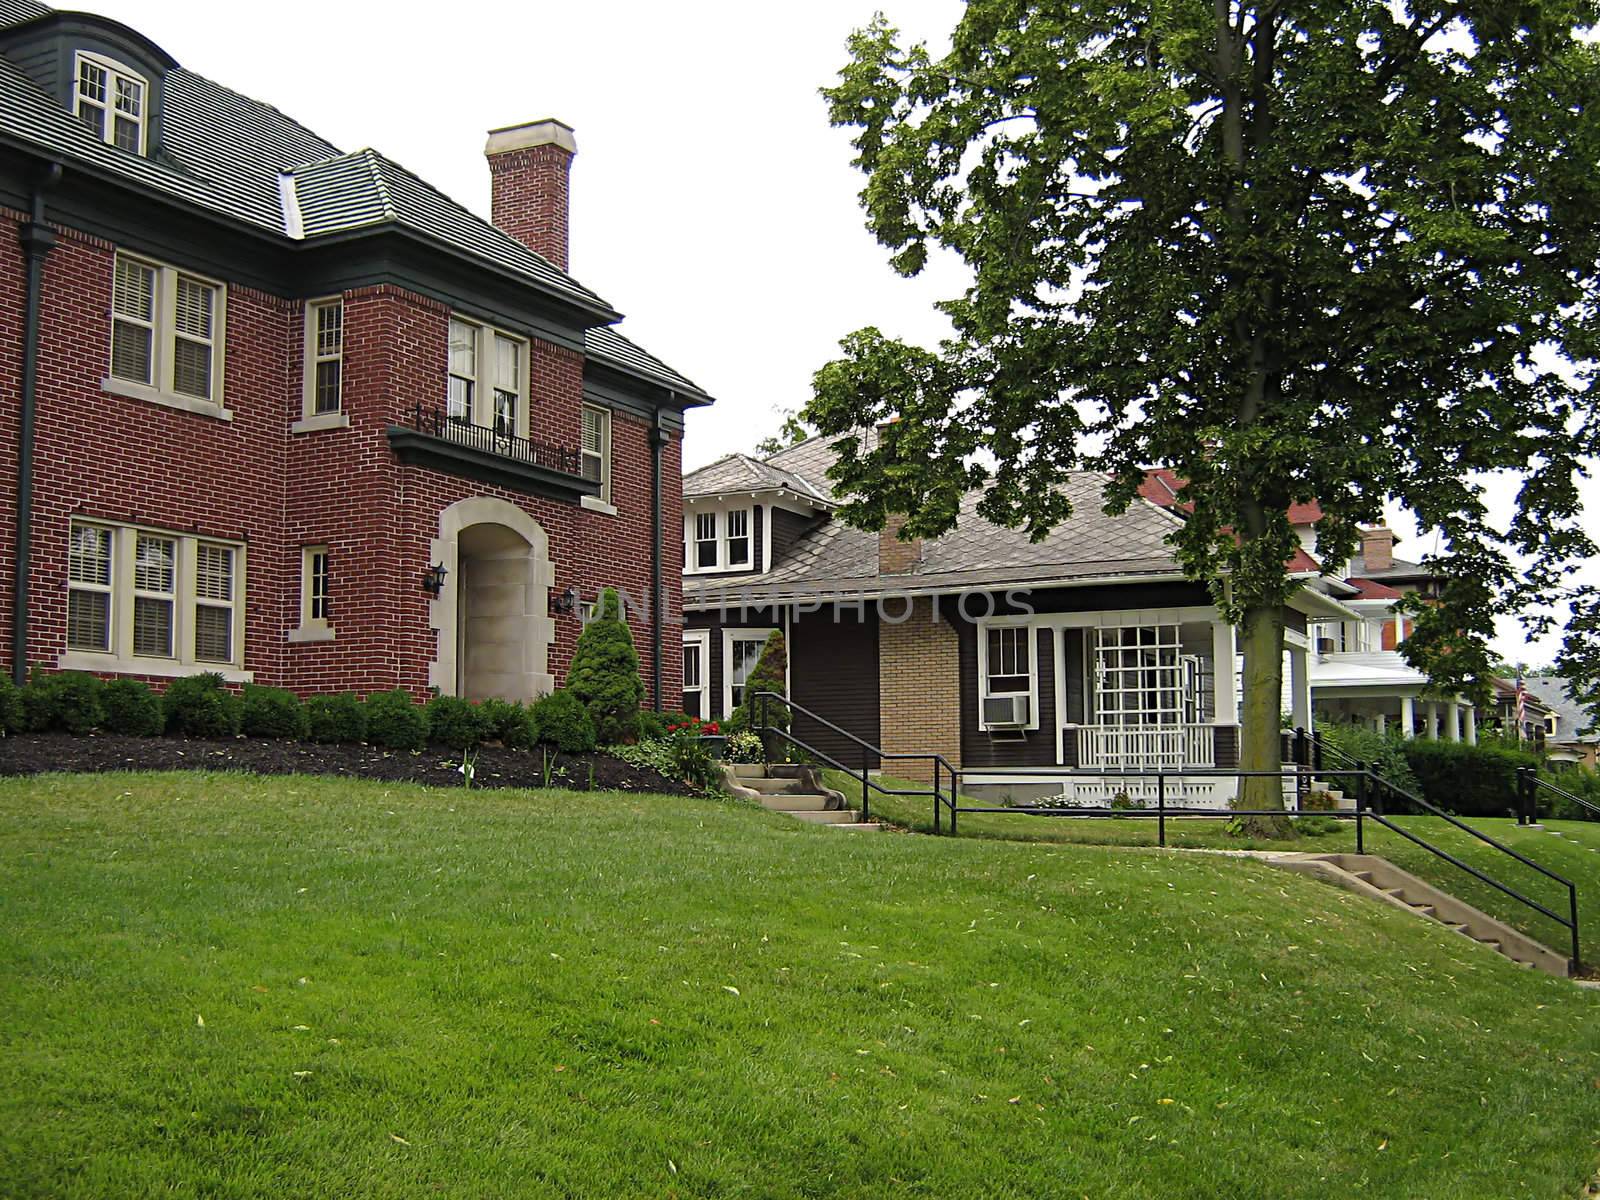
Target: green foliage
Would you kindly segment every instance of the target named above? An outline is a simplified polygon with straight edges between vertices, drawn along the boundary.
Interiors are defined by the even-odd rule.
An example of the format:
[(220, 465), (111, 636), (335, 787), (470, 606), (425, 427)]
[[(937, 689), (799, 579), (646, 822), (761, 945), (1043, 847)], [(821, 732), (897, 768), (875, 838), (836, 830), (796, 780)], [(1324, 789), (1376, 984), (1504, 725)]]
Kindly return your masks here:
[[(1246, 714), (1278, 708), (1283, 603), (1300, 585), (1285, 567), (1298, 544), (1287, 517), (1291, 502), (1320, 500), (1316, 555), (1327, 564), (1346, 560), (1392, 499), (1440, 534), (1440, 594), (1408, 599), (1415, 625), (1403, 652), (1451, 692), (1481, 687), (1496, 616), (1547, 593), (1567, 561), (1592, 555), (1575, 484), (1599, 437), (1586, 375), (1541, 364), (1595, 357), (1593, 294), (1600, 283), (1600, 51), (1580, 31), (1596, 22), (1595, 4), (1278, 4), (1160, 5), (1103, 0), (1055, 6), (969, 0), (944, 55), (907, 43), (881, 16), (850, 38), (849, 60), (826, 95), (833, 124), (852, 129), (867, 224), (903, 275), (919, 274), (936, 248), (962, 258), (971, 285), (938, 305), (954, 328), (935, 352), (862, 328), (818, 374), (803, 419), (840, 442), (831, 476), (846, 520), (871, 530), (904, 513), (907, 536), (935, 537), (953, 527), (967, 492), (981, 488), (980, 516), (1039, 538), (1069, 515), (1066, 473), (1087, 467), (1109, 474), (1108, 506), (1125, 511), (1153, 463), (1183, 477), (1187, 517), (1170, 538), (1183, 566), (1236, 621), (1259, 612), (1269, 629), (1246, 644)], [(1245, 768), (1275, 767), (1274, 729), (1248, 714), (1240, 745)], [(1497, 471), (1522, 478), (1509, 527), (1491, 522), (1484, 491)]]
[(102, 727), (108, 732), (130, 736), (147, 737), (159, 735), (165, 726), (161, 700), (147, 683), (134, 679), (119, 678), (106, 682), (101, 696), (105, 717)]
[(372, 744), (396, 750), (421, 750), (427, 742), (427, 721), (422, 710), (405, 690), (397, 689), (369, 694), (364, 704), (367, 727), (367, 740)]
[(427, 725), (427, 741), (459, 751), (464, 751), (480, 744), (488, 734), (489, 724), (479, 705), (457, 696), (438, 696), (429, 700), (424, 709)]
[(492, 698), (482, 701), (478, 708), (484, 727), (483, 741), (499, 741), (507, 749), (529, 749), (538, 742), (537, 729), (530, 709), (519, 702), (511, 702)]
[[(757, 693), (768, 692), (781, 696), (787, 696), (787, 658), (786, 645), (782, 632), (775, 629), (767, 638), (755, 667), (746, 680), (739, 706), (724, 724), (729, 733), (758, 728), (761, 706)], [(765, 702), (765, 717), (769, 727), (783, 729), (790, 728), (791, 713), (786, 704), (770, 699)]]
[(352, 691), (332, 694), (321, 694), (310, 697), (306, 704), (309, 740), (321, 743), (363, 743), (367, 737), (367, 721), (365, 709), (360, 699)]
[[(1327, 745), (1356, 761), (1363, 763), (1400, 789), (1417, 795), (1421, 794), (1421, 784), (1409, 765), (1404, 747), (1406, 743), (1397, 732), (1380, 734), (1365, 726), (1349, 724), (1318, 723), (1317, 728)], [(1352, 796), (1355, 791), (1355, 780), (1342, 780), (1335, 774), (1328, 774), (1326, 783)], [(1349, 767), (1335, 755), (1325, 757), (1325, 766), (1331, 773)]]
[(808, 439), (811, 435), (799, 413), (792, 409), (785, 408), (776, 410), (781, 422), (779, 430), (756, 443), (756, 454), (765, 457), (769, 457)]
[(601, 595), (595, 615), (580, 634), (567, 677), (567, 690), (586, 706), (600, 742), (621, 743), (636, 740), (639, 734), (639, 716), (645, 690), (639, 667), (639, 659), (615, 589), (607, 588)]
[(41, 732), (55, 730), (81, 735), (100, 727), (106, 717), (103, 701), (104, 682), (97, 677), (83, 672), (63, 672), (49, 675), (36, 674), (24, 690), (21, 700), (24, 720), (30, 730)]
[(667, 727), (666, 714), (658, 713), (648, 710), (641, 710), (639, 724), (639, 737), (640, 741), (660, 739), (666, 737)]
[(279, 739), (305, 739), (309, 728), (305, 707), (296, 695), (284, 689), (250, 684), (242, 689), (241, 731), (248, 736)]
[(1537, 768), (1538, 760), (1534, 754), (1497, 747), (1415, 739), (1405, 743), (1405, 756), (1421, 787), (1422, 798), (1447, 811), (1461, 815), (1498, 817), (1514, 814), (1518, 804), (1517, 768)]
[(752, 731), (736, 731), (728, 736), (723, 751), (723, 761), (731, 763), (748, 764), (757, 764), (765, 762), (765, 752), (761, 737)]
[(214, 671), (174, 679), (163, 694), (162, 704), (167, 732), (200, 738), (222, 738), (236, 735), (241, 729), (243, 706), (239, 698), (226, 690), (222, 676)]
[[(1541, 776), (1563, 791), (1600, 809), (1600, 773), (1584, 766), (1568, 766), (1562, 768), (1541, 772)], [(1538, 790), (1538, 806), (1541, 815), (1557, 819), (1600, 821), (1600, 814), (1547, 788)]]
[(551, 745), (566, 753), (585, 753), (595, 750), (597, 743), (596, 730), (588, 708), (568, 689), (557, 690), (535, 702), (533, 709), (533, 718), (540, 743)]
[(0, 674), (0, 733), (8, 735), (24, 731), (26, 716), (23, 705), (22, 692), (15, 684), (9, 675)]
[(1292, 822), (1293, 832), (1298, 836), (1315, 838), (1335, 835), (1341, 831), (1341, 820), (1326, 816), (1307, 816), (1295, 818)]

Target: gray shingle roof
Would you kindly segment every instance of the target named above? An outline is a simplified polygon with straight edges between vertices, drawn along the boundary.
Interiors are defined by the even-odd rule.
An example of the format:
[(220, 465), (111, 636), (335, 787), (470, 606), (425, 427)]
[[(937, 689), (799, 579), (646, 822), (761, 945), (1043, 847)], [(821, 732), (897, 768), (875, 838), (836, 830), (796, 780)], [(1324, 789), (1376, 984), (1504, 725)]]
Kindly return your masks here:
[[(441, 244), (514, 273), (602, 315), (616, 313), (604, 299), (541, 256), (386, 157), (370, 149), (347, 154), (281, 112), (180, 67), (168, 71), (164, 77), (161, 158), (144, 158), (108, 145), (89, 133), (65, 108), (8, 61), (0, 57), (0, 134), (286, 238), (306, 241), (384, 224), (407, 228)], [(678, 391), (709, 400), (702, 389), (612, 329), (591, 328), (585, 346), (594, 357)], [(0, 0), (0, 29), (48, 15), (54, 10), (31, 0)], [(287, 176), (294, 180), (288, 198), (280, 181)]]
[(799, 475), (756, 458), (734, 453), (684, 476), (683, 487), (685, 497), (717, 495), (729, 493), (786, 490), (829, 504), (833, 503), (830, 495)]
[(1561, 678), (1536, 677), (1524, 679), (1524, 688), (1557, 715), (1557, 735), (1553, 740), (1559, 743), (1596, 740), (1600, 735), (1600, 730), (1593, 730), (1600, 722), (1593, 713), (1570, 696), (1567, 681)]
[[(768, 599), (998, 586), (1020, 583), (1050, 584), (1139, 575), (1183, 576), (1166, 538), (1179, 524), (1179, 519), (1151, 504), (1133, 504), (1122, 516), (1109, 516), (1102, 509), (1106, 476), (1088, 471), (1072, 473), (1062, 486), (1074, 506), (1073, 516), (1036, 544), (1022, 530), (996, 526), (976, 513), (982, 492), (970, 492), (962, 502), (956, 528), (942, 537), (926, 541), (917, 571), (885, 576), (878, 571), (878, 534), (852, 528), (836, 519), (805, 535), (786, 559), (764, 575), (733, 580), (685, 578), (685, 602), (692, 605), (713, 606), (725, 597)], [(766, 459), (767, 466), (782, 462), (791, 472), (801, 465), (823, 471), (832, 460), (832, 439), (813, 439)]]

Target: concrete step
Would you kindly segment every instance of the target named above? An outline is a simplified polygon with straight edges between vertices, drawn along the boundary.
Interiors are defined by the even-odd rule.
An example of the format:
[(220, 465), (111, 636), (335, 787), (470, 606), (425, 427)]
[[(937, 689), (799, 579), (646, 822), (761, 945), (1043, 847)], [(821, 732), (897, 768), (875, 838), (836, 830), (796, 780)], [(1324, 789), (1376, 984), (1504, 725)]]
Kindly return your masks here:
[(771, 810), (784, 812), (829, 810), (832, 798), (818, 794), (802, 794), (786, 793), (774, 795), (762, 795), (760, 802), (762, 806)]
[(769, 773), (765, 764), (729, 764), (734, 775), (742, 779), (760, 779), (767, 778)]
[(740, 785), (764, 794), (780, 794), (786, 791), (795, 791), (799, 786), (798, 781), (790, 779), (763, 777), (740, 777)]
[(858, 815), (855, 811), (847, 809), (777, 809), (785, 814), (811, 823), (835, 825), (836, 824), (852, 824), (858, 822)]
[(879, 822), (828, 823), (822, 827), (834, 830), (874, 832), (882, 832), (882, 827)]

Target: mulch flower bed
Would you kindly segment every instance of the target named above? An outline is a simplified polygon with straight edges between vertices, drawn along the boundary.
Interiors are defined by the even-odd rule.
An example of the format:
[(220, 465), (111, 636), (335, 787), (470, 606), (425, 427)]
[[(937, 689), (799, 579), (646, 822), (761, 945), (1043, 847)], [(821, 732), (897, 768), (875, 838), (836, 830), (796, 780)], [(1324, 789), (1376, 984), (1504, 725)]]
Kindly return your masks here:
[[(167, 737), (141, 738), (107, 734), (75, 735), (52, 733), (0, 737), (0, 776), (20, 776), (51, 772), (83, 772), (175, 770), (238, 771), (266, 775), (300, 774), (341, 776), (448, 787), (464, 786), (460, 755), (436, 746), (421, 752), (393, 751), (363, 744), (322, 744), (247, 738), (208, 740)], [(687, 795), (694, 788), (604, 754), (551, 754), (551, 771), (547, 779), (545, 752), (486, 746), (475, 752), (473, 787), (552, 787), (571, 790), (614, 790)]]

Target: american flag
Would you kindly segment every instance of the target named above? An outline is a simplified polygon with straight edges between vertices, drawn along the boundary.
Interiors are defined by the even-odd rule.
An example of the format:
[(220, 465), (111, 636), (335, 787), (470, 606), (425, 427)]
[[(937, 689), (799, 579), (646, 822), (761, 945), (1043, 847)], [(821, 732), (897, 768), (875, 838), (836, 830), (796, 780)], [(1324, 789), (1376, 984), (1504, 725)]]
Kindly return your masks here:
[(1515, 713), (1516, 735), (1519, 741), (1523, 739), (1525, 727), (1527, 704), (1527, 692), (1522, 674), (1520, 671), (1516, 679), (1515, 702)]

